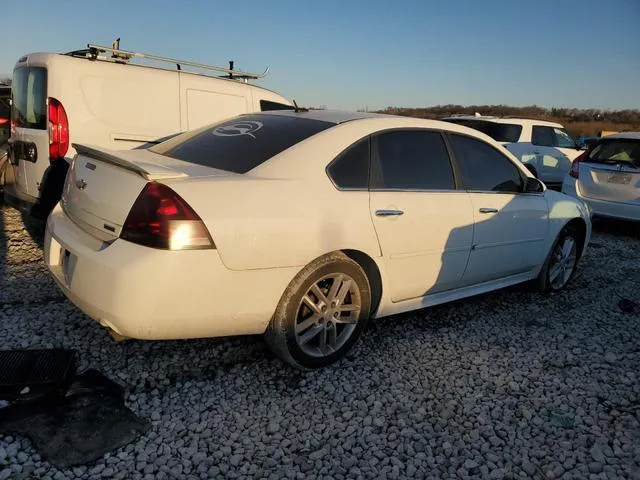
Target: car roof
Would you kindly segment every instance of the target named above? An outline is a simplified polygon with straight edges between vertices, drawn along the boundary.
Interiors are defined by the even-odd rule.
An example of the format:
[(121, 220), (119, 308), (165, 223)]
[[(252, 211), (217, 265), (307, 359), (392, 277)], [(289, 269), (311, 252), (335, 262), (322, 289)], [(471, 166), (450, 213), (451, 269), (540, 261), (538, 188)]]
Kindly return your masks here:
[(505, 117), (485, 116), (463, 115), (453, 115), (442, 118), (446, 121), (461, 119), (464, 120), (483, 121), (497, 123), (528, 125), (532, 125), (547, 126), (559, 128), (564, 128), (562, 124), (548, 121), (529, 118), (517, 117)]
[(640, 132), (619, 132), (619, 133), (608, 135), (601, 137), (601, 139), (606, 139), (604, 140), (613, 139), (623, 139), (636, 140), (640, 140)]
[[(303, 118), (337, 124), (355, 120), (371, 118), (397, 118), (400, 116), (368, 112), (354, 112), (338, 110), (322, 109), (299, 109), (297, 112), (292, 106), (292, 110), (273, 110), (260, 112), (261, 115), (271, 115), (295, 117)], [(400, 117), (404, 119), (409, 117)], [(255, 113), (250, 114), (255, 116)]]

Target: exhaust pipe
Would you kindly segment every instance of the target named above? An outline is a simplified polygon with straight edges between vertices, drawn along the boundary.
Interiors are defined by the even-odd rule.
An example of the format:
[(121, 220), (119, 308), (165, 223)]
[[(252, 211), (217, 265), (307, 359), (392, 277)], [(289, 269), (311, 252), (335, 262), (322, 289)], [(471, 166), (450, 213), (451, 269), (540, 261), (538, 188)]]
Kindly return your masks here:
[(122, 335), (116, 332), (116, 331), (109, 327), (105, 327), (107, 331), (112, 338), (112, 339), (118, 343), (120, 343), (128, 340), (131, 338)]

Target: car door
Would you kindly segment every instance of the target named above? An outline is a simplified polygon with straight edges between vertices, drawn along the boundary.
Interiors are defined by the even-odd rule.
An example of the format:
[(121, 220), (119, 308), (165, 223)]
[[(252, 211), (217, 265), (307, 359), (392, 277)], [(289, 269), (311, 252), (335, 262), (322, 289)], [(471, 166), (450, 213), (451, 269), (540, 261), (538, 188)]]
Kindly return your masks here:
[(479, 139), (461, 134), (448, 133), (448, 137), (455, 155), (455, 163), (459, 168), (464, 186), (469, 193), (473, 209), (474, 221), (473, 239), (468, 264), (463, 281), (464, 285), (476, 284), (526, 272), (540, 265), (546, 255), (545, 247), (548, 225), (548, 205), (542, 193), (524, 193), (526, 178), (513, 161), (493, 146)]
[(562, 129), (549, 126), (534, 125), (532, 128), (532, 137), (533, 153), (539, 157), (538, 163), (538, 170), (539, 178), (545, 182), (556, 184), (562, 183), (564, 178), (571, 168), (572, 161), (576, 156), (573, 151), (578, 151), (569, 147), (575, 147), (575, 143), (568, 134)]
[(380, 133), (372, 137), (372, 157), (370, 191), (370, 212), (382, 253), (392, 301), (398, 302), (457, 287), (462, 278), (470, 252), (473, 230), (473, 214), (469, 194), (456, 188), (456, 180), (446, 145), (441, 132), (422, 129), (398, 129)]

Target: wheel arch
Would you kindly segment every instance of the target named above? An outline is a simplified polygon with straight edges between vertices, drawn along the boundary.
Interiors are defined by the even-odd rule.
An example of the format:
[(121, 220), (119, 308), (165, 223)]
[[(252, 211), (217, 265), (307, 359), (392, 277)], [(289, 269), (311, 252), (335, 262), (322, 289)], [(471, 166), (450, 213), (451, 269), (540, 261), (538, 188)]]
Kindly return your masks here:
[(577, 217), (572, 219), (567, 222), (564, 228), (572, 228), (576, 230), (579, 234), (579, 255), (578, 253), (579, 258), (582, 257), (586, 241), (587, 230), (587, 226), (585, 220), (579, 217)]
[(342, 249), (341, 251), (352, 260), (359, 264), (364, 271), (369, 281), (371, 289), (371, 315), (375, 314), (380, 304), (382, 297), (382, 279), (380, 271), (375, 261), (367, 254), (359, 250), (351, 249)]

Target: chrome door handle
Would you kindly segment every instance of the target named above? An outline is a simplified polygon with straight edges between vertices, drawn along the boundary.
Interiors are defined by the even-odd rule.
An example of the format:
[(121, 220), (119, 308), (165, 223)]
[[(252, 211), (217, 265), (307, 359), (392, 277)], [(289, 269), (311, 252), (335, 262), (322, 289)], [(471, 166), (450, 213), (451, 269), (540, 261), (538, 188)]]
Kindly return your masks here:
[(492, 208), (480, 208), (479, 211), (481, 213), (497, 213), (498, 211), (498, 209)]
[(380, 210), (376, 210), (375, 214), (382, 217), (389, 216), (396, 216), (403, 215), (404, 212), (401, 210), (386, 209), (382, 209)]
[(539, 150), (533, 150), (533, 153), (537, 155), (541, 153)]

